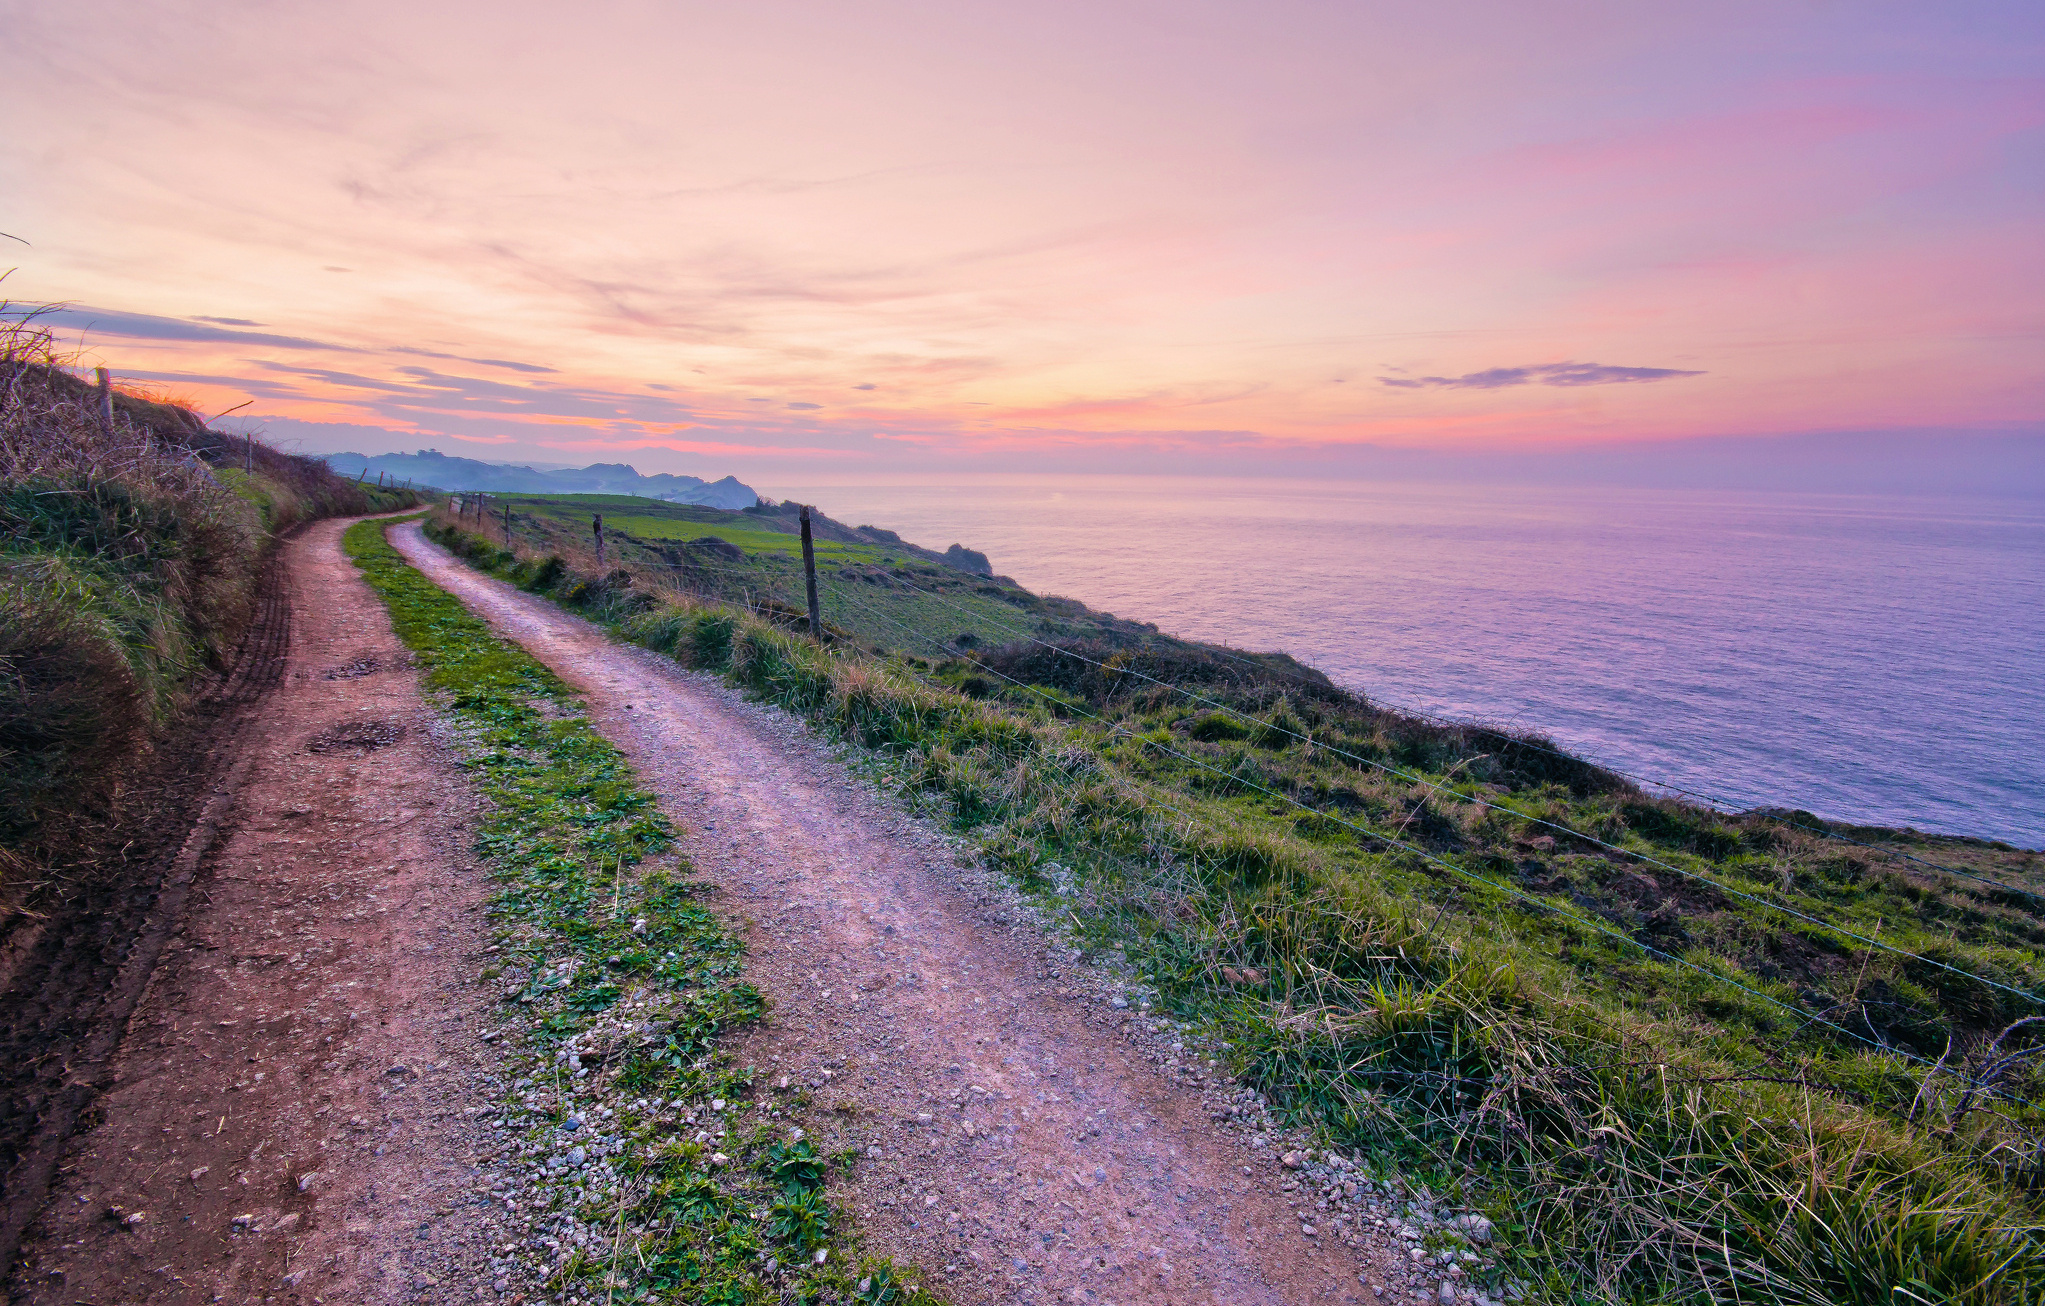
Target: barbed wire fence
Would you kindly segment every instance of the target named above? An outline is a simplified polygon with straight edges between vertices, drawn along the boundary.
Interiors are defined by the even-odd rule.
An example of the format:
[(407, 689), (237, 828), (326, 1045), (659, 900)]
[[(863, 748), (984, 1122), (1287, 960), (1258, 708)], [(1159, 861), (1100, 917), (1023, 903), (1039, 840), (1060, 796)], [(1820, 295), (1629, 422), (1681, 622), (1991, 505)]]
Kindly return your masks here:
[[(1546, 897), (1482, 873), (1370, 823), (1324, 809), (1234, 772), (1075, 704), (1070, 697), (1011, 676), (941, 633), (916, 627), (856, 596), (842, 576), (822, 575), (830, 597), (908, 636), (916, 643), (962, 661), (1046, 702), (1055, 714), (1077, 714), (1108, 735), (1160, 753), (1305, 814), (1336, 823), (1363, 839), (1420, 859), (1469, 884), (1500, 895), (1744, 995), (1799, 1022), (1799, 1028), (1819, 1027), (1875, 1051), (1941, 1073), (1961, 1074), (1945, 1057), (1935, 1061), (1873, 1034), (1862, 1033), (1724, 973), (1659, 948), (1594, 917), (1575, 912)], [(1129, 676), (1202, 707), (1439, 794), (1545, 828), (1561, 836), (1663, 870), (1861, 945), (1940, 970), (2045, 1008), (2045, 996), (1863, 934), (1842, 923), (1726, 883), (1716, 877), (1494, 799), (1362, 754), (1127, 664), (1111, 665), (1014, 623), (1004, 622), (896, 573), (890, 581), (956, 612), (968, 625), (991, 626), (1023, 642), (1112, 676)], [(1588, 760), (1491, 727), (1408, 711), (1404, 714), (1444, 727), (1493, 735), (1512, 744), (1576, 763)], [(1119, 773), (1114, 781), (1131, 801), (1168, 810), (1182, 820), (1218, 829), (1212, 816), (1169, 803), (1150, 786), (1138, 791)], [(755, 584), (763, 579), (756, 569), (722, 566), (692, 558), (655, 564), (681, 578), (692, 572), (738, 577)], [(2041, 895), (1979, 874), (1912, 857), (1928, 869), (1983, 882), (2036, 900)], [(1200, 650), (1255, 668), (1262, 676), (1285, 680), (1281, 668), (1203, 643)], [(757, 615), (762, 609), (749, 592), (741, 599), (693, 586), (688, 595), (700, 601), (738, 604)], [(1709, 795), (1603, 768), (1627, 780), (1710, 800)], [(1783, 823), (1858, 845), (1907, 855), (1792, 820)], [(461, 515), (489, 519), (479, 494), (476, 508), (458, 504)], [(502, 528), (508, 545), (514, 543), (509, 502), (505, 505)], [(787, 617), (797, 615), (795, 602), (777, 595)]]

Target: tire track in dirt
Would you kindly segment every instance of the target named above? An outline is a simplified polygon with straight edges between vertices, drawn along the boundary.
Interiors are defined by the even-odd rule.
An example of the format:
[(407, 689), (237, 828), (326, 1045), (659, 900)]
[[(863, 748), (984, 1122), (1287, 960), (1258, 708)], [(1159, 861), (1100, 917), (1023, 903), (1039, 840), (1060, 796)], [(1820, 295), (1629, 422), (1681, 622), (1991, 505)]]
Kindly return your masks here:
[(94, 871), (73, 888), (10, 922), (0, 959), (0, 1058), (5, 1064), (0, 1120), (0, 1143), (9, 1155), (0, 1223), (0, 1266), (11, 1272), (23, 1234), (45, 1204), (64, 1146), (104, 1086), (116, 1046), (170, 935), (200, 861), (210, 850), (246, 770), (239, 745), (280, 676), (291, 632), (283, 559), (273, 555), (258, 580), (258, 611), (226, 674), (199, 693), (183, 726), (166, 741), (138, 787), (144, 794), (125, 824), (102, 832), (102, 846), (80, 850)]
[(475, 1301), (488, 1284), (488, 1201), (473, 1190), (481, 1138), (469, 1105), (493, 1100), (493, 1053), (475, 1037), (487, 1026), (488, 1001), (473, 981), (487, 940), (485, 879), (466, 854), (475, 799), (451, 754), (434, 740), (437, 723), (381, 604), (338, 549), (347, 521), (319, 521), (283, 545), (289, 635), (262, 652), (280, 680), (231, 741), (242, 778), (195, 873), (182, 914), (169, 901), (151, 926), (169, 940), (130, 1020), (109, 1024), (107, 1038), (121, 1037), (88, 1128), (72, 1141), (47, 1208), (24, 1247), (17, 1300), (41, 1304), (112, 1303)]
[(1117, 1012), (1075, 990), (1067, 966), (951, 844), (872, 793), (791, 716), (746, 700), (719, 680), (623, 644), (549, 603), (460, 565), (409, 523), (390, 534), (408, 560), (589, 697), (591, 721), (626, 753), (684, 831), (684, 850), (719, 887), (724, 910), (746, 918), (750, 977), (773, 1002), (774, 1018), (738, 1052), (769, 1074), (812, 1084), (833, 1118), (831, 1146), (857, 1146), (866, 1156), (850, 1192), (875, 1248), (918, 1261), (963, 1302), (1228, 1303), (1364, 1302), (1405, 1283), (1405, 1255), (1375, 1235), (1360, 1252), (1306, 1232), (1273, 1158), (1217, 1128), (1197, 1092), (1164, 1082)]

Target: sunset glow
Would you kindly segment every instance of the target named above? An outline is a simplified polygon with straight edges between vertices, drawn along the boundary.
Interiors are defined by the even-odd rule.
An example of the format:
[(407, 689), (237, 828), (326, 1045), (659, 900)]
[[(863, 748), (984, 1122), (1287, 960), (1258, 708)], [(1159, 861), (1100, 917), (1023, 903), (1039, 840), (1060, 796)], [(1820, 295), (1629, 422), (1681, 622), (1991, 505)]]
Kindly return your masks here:
[(437, 446), (486, 458), (609, 460), (716, 473), (816, 461), (878, 466), (1027, 458), (1328, 456), (1358, 444), (1492, 447), (1839, 430), (2024, 431), (2041, 418), (2041, 21), (2031, 5), (828, 5), (88, 4), (10, 7), (4, 63), (20, 112), (0, 152), (15, 301), (67, 303), (51, 320), (94, 361), (222, 411), (235, 405), (310, 449)]

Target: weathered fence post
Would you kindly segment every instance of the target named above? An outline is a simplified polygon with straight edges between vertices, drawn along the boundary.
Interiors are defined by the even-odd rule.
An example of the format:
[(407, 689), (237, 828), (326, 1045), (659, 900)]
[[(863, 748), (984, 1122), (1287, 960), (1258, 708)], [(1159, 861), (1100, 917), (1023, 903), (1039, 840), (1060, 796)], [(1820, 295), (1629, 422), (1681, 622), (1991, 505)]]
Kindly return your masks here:
[(809, 626), (812, 637), (821, 641), (822, 634), (812, 536), (811, 509), (807, 504), (800, 508), (800, 534), (805, 574)]
[(99, 392), (98, 401), (100, 422), (104, 432), (109, 438), (114, 435), (114, 414), (109, 369), (99, 366), (96, 371)]
[(600, 513), (595, 513), (592, 519), (592, 527), (595, 540), (596, 561), (600, 570), (604, 564), (604, 548), (602, 519)]

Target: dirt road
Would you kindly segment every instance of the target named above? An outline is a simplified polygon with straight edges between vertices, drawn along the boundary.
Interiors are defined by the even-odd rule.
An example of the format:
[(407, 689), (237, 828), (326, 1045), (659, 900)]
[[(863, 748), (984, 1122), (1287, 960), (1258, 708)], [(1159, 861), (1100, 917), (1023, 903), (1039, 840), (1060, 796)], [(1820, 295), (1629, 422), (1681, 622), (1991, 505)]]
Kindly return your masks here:
[(181, 915), (128, 1027), (106, 1090), (68, 1151), (47, 1209), (23, 1248), (20, 1300), (58, 1303), (476, 1300), (486, 1274), (487, 1213), (470, 1193), (474, 1144), (464, 1105), (493, 1096), (482, 1046), (472, 1041), (482, 1002), (472, 981), (485, 936), (482, 878), (462, 854), (473, 796), (433, 736), (434, 722), (382, 607), (337, 548), (344, 521), (320, 522), (283, 546), (290, 638), (282, 675), (242, 737), (244, 773)]
[(1407, 1257), (1381, 1233), (1344, 1247), (1271, 1154), (1216, 1128), (1200, 1085), (1215, 1073), (1203, 1062), (1162, 1073), (1148, 1045), (1029, 927), (991, 879), (963, 864), (956, 850), (851, 777), (822, 744), (785, 714), (744, 700), (721, 682), (612, 640), (559, 608), (459, 565), (411, 525), (392, 531), (393, 543), (418, 567), (589, 697), (592, 721), (625, 751), (683, 829), (686, 852), (723, 891), (723, 908), (748, 920), (749, 975), (771, 999), (775, 1016), (742, 1053), (746, 1060), (809, 1080), (837, 1111), (833, 1143), (866, 1151), (853, 1198), (874, 1245), (939, 1272), (947, 1291), (963, 1301), (1296, 1303), (1372, 1301), (1376, 1285), (1404, 1291)]
[[(656, 790), (721, 909), (748, 932), (748, 975), (772, 1000), (773, 1016), (736, 1051), (741, 1059), (810, 1086), (823, 1106), (819, 1143), (863, 1155), (847, 1189), (871, 1248), (916, 1262), (961, 1303), (1330, 1303), (1402, 1298), (1424, 1286), (1398, 1242), (1357, 1206), (1312, 1190), (1275, 1153), (1215, 1124), (1215, 1109), (1233, 1088), (1215, 1067), (1104, 1000), (1098, 975), (1057, 952), (998, 881), (865, 784), (799, 723), (453, 562), (408, 525), (392, 535), (415, 564), (588, 695), (592, 717)], [(174, 928), (83, 1130), (67, 1149), (50, 1204), (24, 1246), (16, 1299), (41, 1304), (251, 1302), (515, 1302), (524, 1300), (483, 1175), (503, 1155), (475, 1114), (505, 1095), (487, 1033), (485, 878), (467, 856), (477, 807), (383, 610), (337, 547), (346, 522), (322, 522), (287, 545), (282, 560), (290, 633), (281, 675), (239, 735), (238, 785), (221, 807)]]

